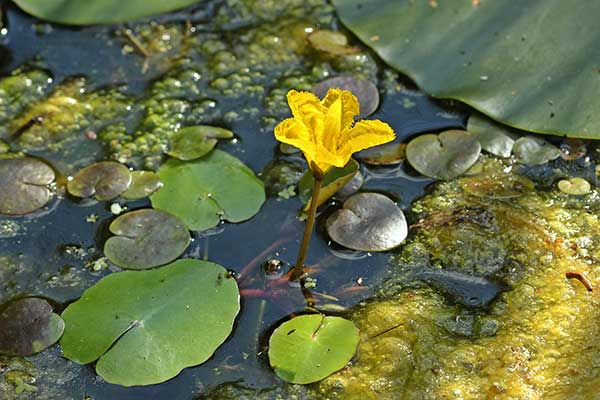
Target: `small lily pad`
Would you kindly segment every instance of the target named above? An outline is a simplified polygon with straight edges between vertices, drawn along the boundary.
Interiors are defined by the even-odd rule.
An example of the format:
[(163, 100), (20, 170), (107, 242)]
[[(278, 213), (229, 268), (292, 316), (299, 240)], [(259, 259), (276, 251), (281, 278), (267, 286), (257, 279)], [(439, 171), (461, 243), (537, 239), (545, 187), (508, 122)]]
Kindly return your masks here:
[(333, 55), (344, 55), (356, 53), (360, 49), (348, 45), (348, 39), (343, 33), (329, 30), (326, 30), (318, 30), (312, 33), (308, 36), (308, 40), (313, 47), (318, 50)]
[(113, 221), (108, 229), (115, 235), (107, 240), (104, 247), (104, 253), (109, 260), (120, 267), (128, 269), (147, 269), (168, 263), (180, 256), (187, 247), (190, 241), (190, 235), (184, 223), (178, 218), (165, 212), (151, 209), (143, 209), (124, 214)]
[(20, 158), (0, 159), (0, 214), (21, 215), (29, 213), (45, 205), (50, 198), (51, 192), (47, 186), (55, 180), (55, 174), (51, 167), (43, 162), (36, 159), (35, 158)]
[(407, 159), (413, 168), (422, 174), (432, 178), (444, 180), (450, 180), (459, 176), (466, 172), (478, 160), (481, 149), (481, 146), (477, 140), (467, 132), (458, 130), (451, 130), (440, 133), (439, 135), (431, 134), (427, 134), (419, 136), (409, 142), (406, 148), (406, 153)]
[(364, 183), (364, 177), (360, 170), (351, 178), (352, 179), (343, 186), (343, 187), (339, 189), (337, 193), (337, 197), (342, 198), (346, 198), (350, 196), (359, 191)]
[(204, 156), (214, 148), (217, 143), (218, 139), (222, 139), (233, 138), (233, 133), (229, 130), (215, 126), (203, 125), (184, 127), (171, 136), (169, 143), (169, 150), (165, 153), (171, 156), (184, 161), (198, 158)]
[(364, 162), (371, 165), (394, 165), (399, 164), (406, 159), (406, 144), (402, 143), (391, 143), (378, 146), (361, 151), (357, 156)]
[(560, 191), (567, 194), (572, 195), (584, 195), (590, 192), (591, 188), (590, 184), (587, 180), (577, 177), (572, 178), (560, 180), (557, 185)]
[(0, 314), (0, 354), (15, 356), (28, 356), (44, 350), (58, 341), (64, 332), (64, 321), (56, 314), (52, 313), (52, 307), (46, 300), (38, 298), (23, 298), (10, 303)]
[(497, 123), (490, 119), (478, 114), (474, 114), (469, 117), (467, 126), (467, 130), (481, 145), (482, 149), (493, 155), (505, 158), (510, 157), (517, 135), (514, 130), (503, 125)]
[(352, 358), (356, 351), (359, 340), (359, 330), (351, 321), (338, 317), (329, 317), (322, 315), (301, 315), (281, 324), (273, 333), (269, 342), (269, 361), (275, 372), (280, 378), (290, 383), (305, 384), (319, 381), (344, 367)]
[(401, 209), (390, 199), (382, 194), (374, 193), (360, 193), (351, 197), (344, 202), (343, 207), (328, 217), (326, 224), (327, 232), (334, 241), (350, 249), (368, 251), (383, 251), (391, 249), (401, 244), (407, 236), (408, 230), (405, 217)]
[(67, 188), (70, 194), (77, 197), (84, 198), (94, 196), (97, 200), (102, 201), (112, 200), (128, 189), (131, 183), (132, 177), (128, 168), (119, 163), (111, 161), (105, 161), (92, 164), (80, 170), (67, 184)]
[(129, 200), (141, 199), (149, 196), (161, 187), (162, 183), (158, 175), (151, 171), (134, 171), (130, 173), (132, 179), (129, 188), (121, 194), (122, 197)]
[[(350, 159), (348, 163), (342, 168), (334, 167), (325, 175), (319, 195), (318, 206), (322, 205), (326, 201), (334, 195), (339, 190), (350, 181), (359, 169), (359, 165), (354, 159)], [(299, 182), (299, 191), (300, 199), (306, 204), (304, 209), (309, 210), (312, 197), (312, 190), (314, 183), (314, 179), (310, 169), (302, 177)]]
[(376, 85), (370, 81), (366, 79), (351, 75), (342, 75), (335, 77), (326, 79), (313, 87), (312, 92), (320, 98), (324, 98), (328, 90), (332, 88), (337, 88), (345, 90), (350, 90), (358, 99), (360, 106), (359, 118), (363, 118), (372, 114), (377, 110), (380, 101), (379, 92)]
[(532, 136), (526, 136), (518, 139), (515, 143), (513, 151), (518, 160), (524, 164), (529, 166), (536, 165), (540, 165), (557, 158), (560, 156), (560, 152), (558, 148), (550, 143), (543, 139)]

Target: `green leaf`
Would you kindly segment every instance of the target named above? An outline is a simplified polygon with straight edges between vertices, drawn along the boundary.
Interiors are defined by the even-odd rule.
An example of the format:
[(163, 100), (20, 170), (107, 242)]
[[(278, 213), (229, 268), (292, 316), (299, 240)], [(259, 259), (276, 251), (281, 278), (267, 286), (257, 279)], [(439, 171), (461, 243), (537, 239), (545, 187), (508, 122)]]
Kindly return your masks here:
[(494, 155), (505, 158), (510, 157), (516, 138), (519, 136), (516, 130), (497, 123), (483, 116), (477, 114), (473, 114), (469, 118), (467, 126), (467, 130), (481, 145), (482, 149)]
[(278, 376), (287, 382), (305, 384), (319, 381), (342, 368), (349, 362), (354, 355), (359, 341), (359, 330), (352, 322), (339, 317), (328, 317), (321, 315), (303, 315), (294, 318), (280, 325), (273, 333), (269, 342), (269, 361)]
[(130, 173), (132, 179), (129, 188), (121, 194), (122, 197), (129, 200), (141, 199), (146, 197), (153, 193), (161, 187), (162, 183), (157, 174), (151, 171), (134, 171)]
[(26, 12), (41, 19), (59, 23), (75, 25), (107, 24), (125, 22), (148, 16), (176, 10), (198, 2), (200, 0), (129, 0), (123, 1), (113, 0), (14, 0), (16, 4)]
[(81, 298), (68, 306), (62, 315), (66, 325), (64, 336), (60, 341), (65, 357), (83, 365), (97, 360), (96, 372), (108, 382), (126, 386), (155, 384), (165, 381), (177, 375), (184, 368), (200, 364), (206, 361), (231, 333), (235, 318), (239, 311), (239, 293), (235, 279), (227, 278), (227, 270), (216, 264), (204, 261), (185, 259), (154, 270), (120, 272), (109, 275), (84, 292)]
[(526, 136), (520, 138), (515, 142), (513, 150), (517, 160), (529, 166), (536, 165), (541, 165), (546, 163), (559, 157), (560, 153), (559, 149), (555, 146), (541, 138), (533, 136)]
[[(334, 167), (325, 175), (319, 195), (318, 206), (322, 205), (326, 201), (330, 198), (347, 183), (351, 180), (353, 176), (359, 171), (359, 165), (354, 159), (350, 159), (348, 163), (342, 168)], [(304, 210), (308, 210), (312, 199), (311, 195), (314, 182), (313, 175), (309, 169), (302, 177), (299, 182), (299, 193), (301, 201), (306, 203)]]
[(70, 194), (77, 197), (84, 198), (93, 196), (100, 201), (112, 200), (128, 189), (131, 183), (132, 179), (131, 173), (127, 167), (119, 163), (112, 161), (104, 161), (92, 164), (82, 169), (75, 174), (72, 179), (67, 182), (67, 189)]
[(587, 1), (576, 6), (563, 0), (544, 0), (522, 1), (503, 0), (483, 1), (476, 5), (469, 1), (439, 1), (434, 8), (429, 1), (396, 0), (333, 0), (342, 22), (366, 44), (374, 49), (384, 61), (410, 77), (426, 91), (436, 97), (458, 99), (501, 122), (527, 131), (587, 138), (600, 138), (600, 96), (600, 80), (598, 76), (600, 32), (597, 28), (600, 2)]
[(38, 298), (23, 298), (10, 303), (0, 314), (0, 354), (4, 354), (16, 356), (28, 356), (41, 351), (56, 343), (63, 334), (64, 322), (57, 314), (52, 313), (52, 308), (46, 300)]
[(178, 218), (170, 214), (161, 211), (149, 209), (141, 209), (120, 216), (111, 223), (109, 229), (115, 236), (108, 239), (104, 247), (104, 253), (109, 260), (120, 267), (128, 269), (147, 269), (168, 263), (180, 256), (187, 247), (190, 241), (190, 235), (184, 223)]
[(223, 128), (206, 125), (184, 127), (172, 135), (169, 141), (169, 149), (166, 153), (171, 156), (185, 161), (195, 159), (203, 156), (210, 152), (216, 146), (218, 138), (225, 139), (234, 137), (233, 132)]
[(249, 168), (236, 158), (220, 150), (215, 150), (203, 157), (192, 161), (185, 162), (175, 159), (171, 159), (161, 166), (158, 172), (164, 186), (152, 195), (151, 199), (153, 207), (170, 213), (182, 219), (191, 230), (205, 230), (216, 226), (222, 219), (232, 222), (239, 222), (249, 219), (257, 213), (265, 200), (264, 185)]
[(8, 159), (0, 159), (0, 214), (20, 215), (29, 213), (45, 205), (51, 197), (51, 193), (47, 185), (53, 182), (55, 178), (55, 174), (51, 167), (43, 162), (33, 158), (12, 158)]

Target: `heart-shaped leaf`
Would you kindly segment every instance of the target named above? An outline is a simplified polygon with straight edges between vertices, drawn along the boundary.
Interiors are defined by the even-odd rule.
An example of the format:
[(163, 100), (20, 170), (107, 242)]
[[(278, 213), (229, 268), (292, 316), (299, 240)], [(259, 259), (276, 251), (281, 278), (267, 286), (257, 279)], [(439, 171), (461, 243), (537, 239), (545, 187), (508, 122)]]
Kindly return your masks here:
[(560, 191), (567, 194), (574, 195), (584, 195), (590, 192), (591, 188), (590, 184), (587, 180), (577, 177), (572, 178), (560, 180), (557, 185)]
[(133, 171), (131, 174), (131, 183), (128, 189), (124, 191), (121, 195), (124, 199), (132, 200), (144, 198), (150, 195), (160, 188), (162, 184), (158, 175), (151, 171)]
[(184, 127), (172, 135), (169, 141), (169, 149), (166, 153), (171, 156), (185, 161), (195, 159), (204, 156), (214, 148), (217, 143), (218, 139), (222, 139), (233, 138), (233, 133), (229, 130), (215, 126), (203, 125)]
[(92, 164), (78, 171), (72, 179), (67, 184), (67, 188), (70, 194), (77, 197), (84, 198), (93, 196), (100, 201), (112, 200), (128, 189), (131, 183), (132, 177), (128, 168), (119, 163), (111, 161), (105, 161)]
[(204, 230), (214, 227), (223, 219), (232, 222), (239, 222), (249, 219), (257, 213), (265, 200), (264, 185), (249, 168), (236, 158), (220, 150), (215, 150), (202, 158), (186, 162), (175, 159), (171, 159), (161, 166), (158, 173), (164, 185), (150, 197), (154, 208), (166, 211), (182, 219), (191, 230)]
[(436, 179), (449, 180), (461, 175), (469, 169), (478, 159), (481, 149), (479, 142), (467, 132), (458, 130), (451, 130), (440, 133), (439, 135), (431, 134), (427, 134), (419, 136), (410, 141), (406, 148), (406, 153), (407, 159), (413, 168), (424, 175)]
[(108, 239), (104, 247), (104, 253), (109, 260), (120, 267), (128, 269), (147, 269), (168, 263), (180, 256), (187, 247), (190, 241), (190, 235), (184, 223), (178, 218), (165, 212), (149, 209), (143, 209), (121, 215), (111, 223), (109, 229), (115, 236)]
[(515, 141), (518, 136), (515, 130), (499, 124), (492, 120), (478, 114), (472, 114), (469, 118), (467, 126), (467, 130), (480, 144), (483, 150), (500, 157), (506, 158), (511, 156)]
[(557, 158), (560, 156), (560, 152), (558, 148), (543, 139), (532, 136), (518, 138), (514, 145), (513, 152), (519, 161), (527, 165), (540, 165)]
[(41, 351), (56, 343), (63, 334), (64, 322), (57, 314), (52, 313), (52, 307), (46, 300), (38, 298), (23, 298), (10, 303), (0, 314), (0, 354), (16, 356), (28, 356)]
[(350, 75), (343, 75), (331, 78), (330, 78), (323, 81), (313, 87), (312, 92), (320, 98), (324, 98), (328, 90), (332, 88), (337, 88), (345, 90), (350, 90), (358, 99), (360, 106), (359, 118), (367, 117), (376, 111), (379, 105), (379, 92), (375, 84), (366, 79)]
[(354, 356), (359, 340), (359, 330), (351, 321), (338, 317), (329, 317), (322, 315), (301, 315), (281, 324), (273, 333), (269, 342), (269, 361), (278, 376), (289, 383), (305, 384), (319, 381), (344, 367)]
[(351, 197), (344, 202), (343, 207), (329, 216), (326, 223), (327, 232), (334, 241), (344, 246), (355, 250), (372, 251), (385, 251), (400, 245), (406, 237), (408, 232), (406, 220), (402, 211), (392, 200), (385, 196), (377, 193), (360, 193)]
[(9, 159), (0, 159), (0, 214), (20, 215), (29, 213), (45, 205), (50, 198), (51, 193), (47, 186), (55, 180), (55, 174), (51, 167), (43, 162), (33, 158), (13, 158)]
[(177, 375), (184, 368), (200, 364), (207, 360), (231, 333), (235, 318), (239, 311), (239, 293), (235, 279), (228, 278), (227, 270), (219, 265), (204, 261), (187, 259), (180, 260), (161, 268), (143, 271), (127, 271), (110, 274), (85, 291), (79, 300), (69, 305), (62, 315), (65, 322), (65, 333), (60, 341), (65, 357), (83, 365), (96, 361), (96, 372), (107, 381), (125, 386), (154, 384), (165, 381)]
[[(350, 181), (359, 169), (359, 165), (354, 159), (350, 159), (348, 163), (342, 168), (333, 167), (325, 176), (322, 183), (322, 187), (319, 193), (319, 197), (317, 206), (321, 205), (335, 194), (339, 190)], [(309, 210), (312, 199), (311, 195), (314, 182), (313, 175), (309, 169), (302, 177), (299, 182), (299, 191), (300, 199), (306, 203), (304, 210)]]

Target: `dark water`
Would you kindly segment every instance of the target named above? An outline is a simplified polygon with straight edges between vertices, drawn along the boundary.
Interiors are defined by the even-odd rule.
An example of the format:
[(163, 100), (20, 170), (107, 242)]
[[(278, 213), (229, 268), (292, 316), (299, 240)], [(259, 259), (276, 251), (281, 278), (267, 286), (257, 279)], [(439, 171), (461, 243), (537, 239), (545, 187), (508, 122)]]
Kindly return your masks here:
[[(26, 271), (18, 275), (18, 282), (0, 282), (0, 299), (30, 295), (44, 296), (52, 300), (59, 311), (108, 272), (93, 272), (84, 264), (99, 257), (109, 224), (114, 217), (109, 210), (110, 203), (85, 204), (67, 197), (53, 200), (46, 210), (30, 216), (14, 218), (0, 217), (0, 222), (13, 220), (19, 223), (23, 233), (9, 239), (0, 239), (0, 256), (8, 256), (26, 265)], [(270, 299), (242, 295), (242, 309), (231, 336), (206, 364), (184, 370), (179, 376), (163, 384), (147, 387), (126, 388), (101, 382), (90, 366), (79, 367), (77, 378), (67, 384), (69, 396), (79, 399), (87, 395), (95, 399), (189, 399), (225, 382), (238, 382), (248, 387), (267, 388), (281, 384), (269, 368), (264, 352), (268, 334), (279, 321), (305, 308), (300, 289), (282, 285)], [(128, 82), (131, 91), (141, 91), (155, 75), (139, 76), (139, 64), (121, 54), (122, 43), (115, 40), (112, 27), (70, 28), (41, 23), (17, 10), (10, 2), (2, 3), (7, 34), (0, 37), (0, 75), (6, 75), (21, 65), (41, 65), (49, 70), (57, 82), (72, 75), (85, 75), (98, 87)], [(258, 215), (247, 222), (239, 224), (224, 224), (209, 233), (194, 233), (194, 240), (183, 257), (205, 258), (237, 272), (243, 295), (247, 289), (263, 290), (269, 286), (260, 267), (268, 258), (275, 257), (286, 263), (294, 262), (304, 224), (295, 218), (301, 205), (297, 198), (285, 201), (270, 197)], [(322, 210), (307, 262), (320, 268), (312, 276), (318, 280), (316, 291), (339, 297), (341, 306), (349, 307), (371, 296), (372, 290), (349, 294), (340, 293), (340, 288), (351, 287), (361, 277), (368, 288), (386, 275), (389, 254), (348, 252), (331, 245), (322, 228), (323, 217), (338, 205), (333, 203)], [(395, 129), (401, 141), (419, 132), (463, 126), (463, 115), (450, 113), (435, 102), (415, 91), (383, 97), (380, 109), (371, 117), (386, 121)], [(233, 122), (230, 128), (241, 138), (240, 143), (221, 145), (222, 149), (233, 154), (258, 173), (276, 156), (277, 146), (271, 132), (257, 121)], [(414, 199), (422, 195), (430, 180), (419, 178), (405, 167), (369, 169), (362, 166), (367, 181), (361, 190), (374, 190), (388, 193), (405, 211)], [(206, 17), (210, 10), (208, 6), (187, 10), (199, 19)], [(128, 203), (129, 209), (149, 207), (149, 200)], [(410, 109), (402, 106), (407, 97), (416, 104)], [(85, 222), (92, 213), (98, 217), (98, 223)], [(116, 67), (124, 71), (116, 80), (113, 73)], [(73, 255), (73, 249), (84, 249), (86, 254)], [(164, 18), (176, 19), (186, 15), (179, 13)], [(46, 352), (58, 352), (58, 345)]]

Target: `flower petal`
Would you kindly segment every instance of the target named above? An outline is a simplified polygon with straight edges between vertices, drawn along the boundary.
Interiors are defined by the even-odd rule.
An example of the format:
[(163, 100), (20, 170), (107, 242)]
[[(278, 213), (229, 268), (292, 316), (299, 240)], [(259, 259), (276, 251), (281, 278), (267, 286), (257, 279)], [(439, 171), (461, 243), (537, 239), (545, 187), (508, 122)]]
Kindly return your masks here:
[(291, 110), (293, 116), (306, 126), (315, 142), (316, 142), (316, 138), (320, 136), (323, 128), (324, 115), (326, 111), (326, 108), (322, 106), (320, 101), (317, 96), (309, 92), (299, 92), (295, 90), (290, 90), (287, 95), (288, 104)]
[(344, 143), (340, 148), (339, 153), (348, 152), (351, 154), (358, 151), (392, 141), (395, 139), (395, 134), (392, 128), (387, 124), (378, 120), (363, 120), (358, 122), (350, 129), (345, 132), (343, 136)]
[(354, 121), (354, 117), (358, 115), (360, 110), (360, 106), (356, 97), (348, 90), (342, 90), (338, 88), (333, 88), (328, 90), (328, 91), (321, 103), (327, 110), (325, 128), (326, 135), (333, 132), (334, 127), (340, 127), (336, 132), (341, 133), (342, 131), (351, 127)]

